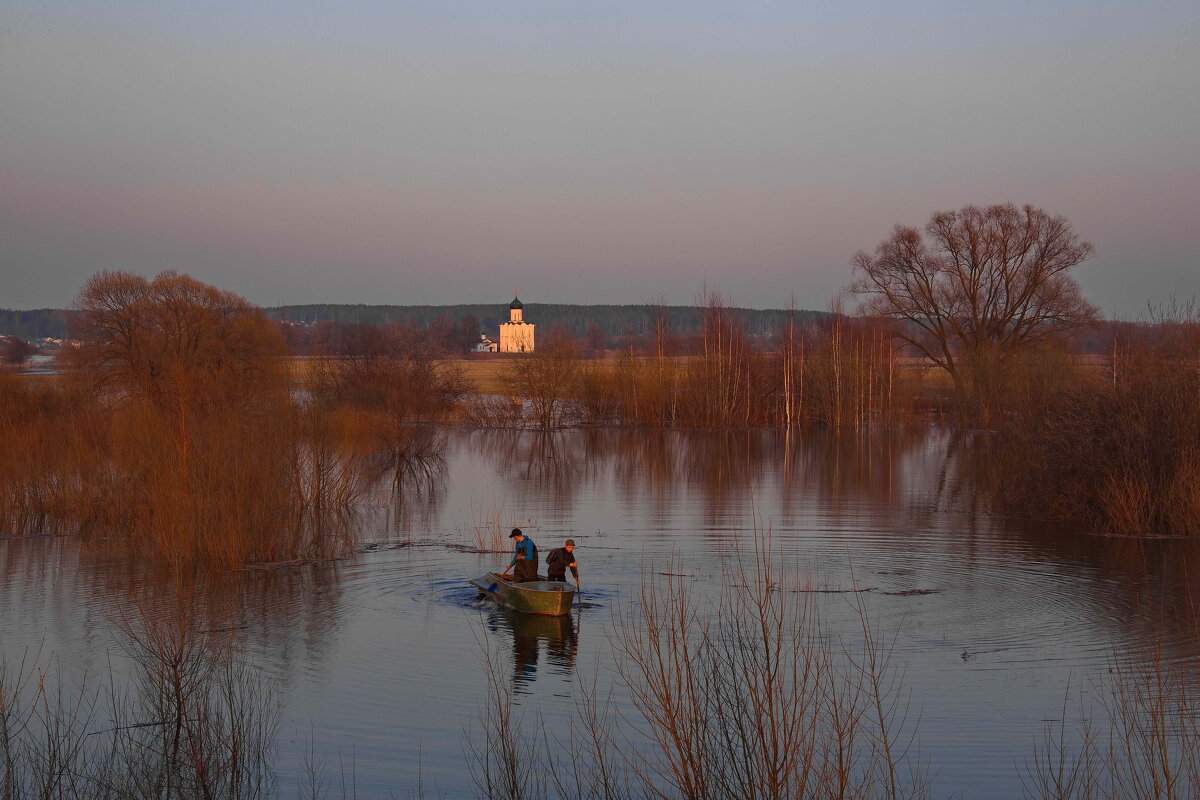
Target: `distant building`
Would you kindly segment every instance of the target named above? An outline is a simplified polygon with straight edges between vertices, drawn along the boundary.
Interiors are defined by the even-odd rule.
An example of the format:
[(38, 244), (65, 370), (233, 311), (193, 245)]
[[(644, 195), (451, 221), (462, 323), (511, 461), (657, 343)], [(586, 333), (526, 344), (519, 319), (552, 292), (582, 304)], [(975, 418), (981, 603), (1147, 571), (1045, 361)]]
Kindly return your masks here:
[(517, 296), (509, 305), (510, 313), (510, 320), (500, 325), (500, 335), (499, 352), (534, 352), (534, 324), (523, 321), (523, 305)]
[(497, 352), (499, 348), (499, 344), (485, 335), (481, 334), (480, 336), (480, 340), (473, 348), (473, 352)]

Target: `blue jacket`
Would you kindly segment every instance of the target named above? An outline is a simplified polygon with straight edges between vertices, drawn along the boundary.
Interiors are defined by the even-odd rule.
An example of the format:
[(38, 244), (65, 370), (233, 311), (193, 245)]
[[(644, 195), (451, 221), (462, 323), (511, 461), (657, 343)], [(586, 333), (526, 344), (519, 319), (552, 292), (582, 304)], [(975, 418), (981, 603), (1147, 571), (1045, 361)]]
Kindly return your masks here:
[(536, 563), (536, 555), (537, 551), (534, 542), (526, 535), (521, 542), (515, 542), (514, 557), (508, 566), (511, 567), (520, 560), (530, 561)]

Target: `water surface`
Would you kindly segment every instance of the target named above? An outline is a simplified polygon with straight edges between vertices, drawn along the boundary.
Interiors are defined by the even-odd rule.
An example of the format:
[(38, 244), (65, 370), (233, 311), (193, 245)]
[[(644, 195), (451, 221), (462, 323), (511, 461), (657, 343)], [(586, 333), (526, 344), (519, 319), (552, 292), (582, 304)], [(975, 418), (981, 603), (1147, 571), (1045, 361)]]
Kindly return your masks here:
[[(812, 593), (831, 632), (852, 637), (858, 629), (857, 602), (890, 640), (919, 729), (920, 750), (935, 774), (932, 797), (1009, 798), (1022, 795), (1018, 768), (1030, 758), (1045, 723), (1060, 716), (1067, 687), (1085, 687), (1105, 670), (1113, 652), (1140, 654), (1150, 633), (1163, 631), (1172, 658), (1193, 658), (1194, 619), (1188, 584), (1197, 552), (1191, 543), (1111, 539), (988, 513), (979, 484), (986, 447), (943, 430), (922, 428), (889, 433), (781, 435), (759, 432), (568, 431), (546, 436), (528, 432), (448, 430), (443, 460), (397, 494), (382, 486), (362, 515), (359, 551), (341, 562), (215, 576), (198, 587), (169, 584), (114, 551), (65, 537), (0, 541), (0, 622), (6, 659), (38, 652), (74, 676), (124, 670), (119, 626), (147, 596), (188, 595), (212, 636), (221, 636), (277, 684), (282, 711), (278, 772), (283, 796), (291, 795), (306, 747), (328, 755), (326, 770), (352, 772), (360, 797), (403, 795), (418, 779), (453, 798), (471, 794), (464, 742), (478, 737), (489, 663), (510, 680), (523, 714), (561, 727), (573, 712), (581, 680), (598, 682), (624, 713), (632, 714), (611, 669), (613, 613), (633, 607), (645, 579), (671, 572), (700, 594), (715, 596), (723, 577), (751, 555), (755, 536), (766, 540), (772, 563)], [(479, 601), (466, 578), (505, 565), (508, 554), (479, 552), (509, 542), (492, 534), (514, 526), (524, 528), (544, 551), (574, 537), (584, 582), (583, 605), (570, 619), (550, 620), (509, 615)]]

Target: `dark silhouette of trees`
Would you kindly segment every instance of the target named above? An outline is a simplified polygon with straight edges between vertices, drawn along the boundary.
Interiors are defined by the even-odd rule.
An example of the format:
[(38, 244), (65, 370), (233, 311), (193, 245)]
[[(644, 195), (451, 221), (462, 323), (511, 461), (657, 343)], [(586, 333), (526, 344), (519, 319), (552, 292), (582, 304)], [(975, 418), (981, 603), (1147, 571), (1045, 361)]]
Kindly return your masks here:
[(14, 337), (0, 337), (0, 361), (7, 364), (16, 365), (24, 364), (37, 350), (22, 338), (13, 336)]
[(596, 323), (593, 322), (588, 324), (585, 335), (589, 351), (594, 355), (601, 355), (608, 347), (608, 337), (602, 327)]
[(480, 341), (482, 328), (476, 316), (468, 314), (460, 318), (456, 329), (453, 349), (457, 352), (466, 353), (471, 352)]
[[(584, 338), (589, 324), (596, 323), (610, 339), (620, 336), (629, 329), (636, 337), (653, 331), (658, 316), (666, 317), (671, 329), (679, 334), (699, 333), (703, 325), (704, 310), (696, 306), (667, 306), (660, 304), (623, 305), (581, 305), (525, 303), (525, 319), (540, 326), (539, 331), (559, 323), (575, 338)], [(497, 303), (432, 306), (383, 305), (342, 305), (328, 304), (272, 307), (264, 309), (269, 317), (309, 325), (325, 322), (378, 325), (407, 324), (423, 330), (432, 327), (439, 316), (461, 321), (467, 317), (475, 317), (483, 332), (495, 337), (497, 326), (508, 318), (507, 302), (503, 301)], [(826, 312), (777, 309), (759, 309), (737, 308), (737, 312), (745, 324), (748, 335), (770, 334), (790, 316), (803, 323), (827, 317)], [(0, 331), (10, 333), (17, 332), (3, 328), (4, 312), (0, 309)]]
[(0, 334), (12, 335), (29, 340), (44, 338), (64, 338), (67, 332), (66, 313), (60, 309), (13, 310), (0, 308)]
[(987, 422), (1003, 389), (1007, 370), (1032, 347), (1095, 321), (1097, 310), (1081, 296), (1077, 282), (1069, 271), (1092, 255), (1092, 245), (1080, 241), (1065, 218), (1028, 205), (1021, 208), (1009, 204), (934, 213), (923, 233), (915, 228), (898, 225), (873, 253), (859, 252), (854, 258), (856, 278), (848, 291), (863, 298), (862, 313), (901, 321), (897, 335), (949, 375), (964, 406)]

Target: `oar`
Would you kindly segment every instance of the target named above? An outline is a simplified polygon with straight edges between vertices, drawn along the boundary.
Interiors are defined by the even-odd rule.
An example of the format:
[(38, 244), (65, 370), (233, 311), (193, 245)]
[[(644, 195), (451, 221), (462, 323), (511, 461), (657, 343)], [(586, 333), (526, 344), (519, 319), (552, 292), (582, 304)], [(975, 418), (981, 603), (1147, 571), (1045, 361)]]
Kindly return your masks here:
[[(498, 587), (498, 583), (494, 582), (488, 587), (488, 593), (494, 593)], [(502, 574), (500, 577), (504, 578), (507, 576)]]

